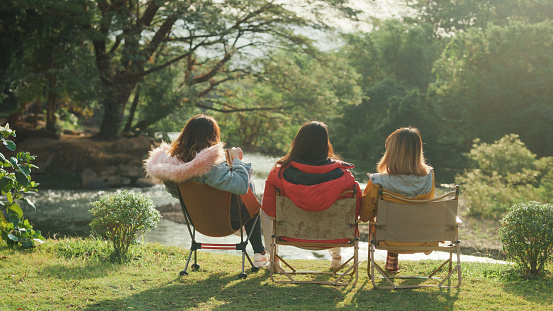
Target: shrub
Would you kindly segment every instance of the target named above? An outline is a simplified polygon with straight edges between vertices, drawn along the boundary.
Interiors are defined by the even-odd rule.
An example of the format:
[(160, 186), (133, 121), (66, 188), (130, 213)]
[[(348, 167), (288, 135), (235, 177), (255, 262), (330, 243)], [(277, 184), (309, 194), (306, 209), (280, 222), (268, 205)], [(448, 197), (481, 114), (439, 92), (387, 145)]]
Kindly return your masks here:
[(90, 203), (94, 207), (91, 209), (92, 217), (91, 227), (93, 234), (109, 240), (113, 243), (114, 251), (114, 255), (118, 257), (125, 256), (130, 246), (136, 239), (140, 235), (155, 228), (161, 217), (158, 211), (156, 210), (151, 198), (146, 195), (124, 190), (117, 193), (104, 195), (97, 201)]
[(544, 270), (545, 264), (552, 258), (553, 248), (553, 205), (540, 203), (533, 201), (514, 205), (508, 213), (502, 220), (502, 225), (499, 230), (500, 235), (504, 250), (507, 256), (523, 269), (524, 273), (534, 276), (541, 274)]
[(472, 167), (456, 177), (456, 183), (461, 184), (464, 190), (464, 196), (469, 207), (469, 215), (474, 216), (480, 216), (484, 218), (500, 218), (507, 212), (509, 207), (515, 204), (530, 201), (540, 201), (551, 204), (553, 199), (550, 194), (553, 187), (553, 157), (546, 157), (539, 159), (528, 149), (516, 134), (510, 134), (491, 144), (481, 143), (476, 139), (471, 150), (467, 155), (472, 163)]
[[(37, 246), (37, 243), (44, 243), (45, 240), (40, 231), (35, 231), (29, 221), (23, 217), (23, 211), (18, 203), (22, 201), (35, 208), (34, 204), (23, 196), (26, 192), (35, 191), (38, 184), (31, 180), (31, 168), (38, 168), (30, 162), (36, 158), (27, 152), (18, 152), (16, 155), (7, 159), (3, 153), (0, 153), (0, 230), (1, 238), (12, 248), (18, 245), (23, 248), (33, 248)], [(13, 153), (16, 149), (16, 144), (8, 138), (16, 136), (15, 132), (7, 125), (4, 127), (0, 127), (0, 139), (5, 147)]]

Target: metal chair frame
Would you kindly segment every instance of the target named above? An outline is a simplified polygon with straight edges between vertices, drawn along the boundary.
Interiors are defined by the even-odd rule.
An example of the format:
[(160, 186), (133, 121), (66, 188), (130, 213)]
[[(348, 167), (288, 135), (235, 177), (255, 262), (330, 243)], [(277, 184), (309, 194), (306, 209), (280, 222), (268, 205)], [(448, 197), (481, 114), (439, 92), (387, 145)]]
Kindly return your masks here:
[[(194, 258), (194, 262), (191, 266), (193, 271), (197, 271), (200, 267), (197, 262), (197, 250), (202, 249), (237, 250), (241, 251), (242, 255), (241, 271), (238, 277), (244, 279), (248, 276), (245, 272), (245, 258), (250, 263), (252, 272), (257, 272), (259, 267), (254, 266), (252, 261), (246, 250), (253, 228), (244, 238), (244, 232), (242, 229), (243, 224), (249, 220), (244, 218), (239, 207), (239, 219), (240, 227), (236, 230), (231, 228), (230, 223), (230, 211), (231, 193), (215, 189), (206, 185), (188, 181), (184, 183), (179, 184), (179, 200), (186, 222), (191, 239), (191, 245), (190, 250), (184, 270), (180, 272), (180, 275), (188, 275), (188, 267), (193, 254)], [(196, 240), (196, 233), (197, 227), (194, 219), (191, 215), (181, 193), (181, 188), (186, 186), (197, 187), (202, 187), (204, 190), (210, 188), (209, 191), (228, 198), (228, 202), (222, 202), (228, 207), (228, 211), (216, 216), (217, 212), (211, 211), (210, 217), (224, 217), (227, 219), (222, 222), (228, 222), (227, 228), (219, 228), (217, 233), (203, 232), (200, 230), (197, 231), (207, 236), (222, 237), (233, 234), (240, 230), (240, 243), (230, 244), (232, 243), (201, 243)], [(252, 217), (255, 217), (255, 222), (259, 221), (259, 212)], [(209, 210), (209, 206), (200, 207), (207, 211)], [(240, 195), (237, 199), (241, 200)], [(218, 206), (222, 205), (219, 201)]]
[[(318, 242), (309, 238), (310, 242), (287, 241), (283, 238), (289, 238), (306, 239), (304, 235), (300, 232), (297, 236), (282, 236), (278, 231), (278, 226), (291, 221), (290, 217), (305, 219), (312, 224), (318, 224), (317, 219), (324, 217), (324, 211), (320, 212), (311, 212), (305, 211), (299, 208), (289, 199), (281, 195), (277, 188), (277, 204), (286, 204), (288, 207), (296, 209), (291, 217), (285, 213), (277, 213), (276, 217), (270, 217), (273, 221), (272, 244), (272, 249), (270, 271), (270, 277), (273, 282), (280, 283), (290, 283), (295, 284), (308, 283), (332, 285), (355, 285), (358, 279), (358, 269), (359, 263), (358, 248), (359, 250), (358, 225), (359, 221), (356, 218), (355, 209), (356, 188), (349, 191), (353, 194), (353, 198), (343, 199), (348, 201), (348, 208), (353, 210), (353, 216), (349, 223), (336, 223), (335, 226), (344, 226), (344, 230), (351, 232), (350, 235), (331, 238), (320, 238), (319, 240), (349, 239), (347, 243), (328, 243)], [(287, 245), (316, 250), (321, 250), (336, 247), (354, 247), (354, 254), (339, 267), (330, 271), (308, 271), (298, 270), (280, 256), (278, 254), (278, 245)], [(294, 277), (297, 275), (329, 275), (334, 276), (334, 279), (329, 281), (305, 280), (299, 280)], [(275, 264), (277, 259), (283, 264), (281, 269), (275, 269)], [(275, 275), (281, 275), (285, 277), (284, 280), (277, 279)], [(349, 281), (343, 278), (349, 275)], [(279, 200), (285, 200), (286, 202), (282, 202)], [(351, 261), (351, 266), (347, 266)]]
[[(460, 243), (458, 236), (458, 228), (462, 222), (457, 215), (457, 208), (459, 192), (459, 186), (456, 186), (455, 190), (438, 197), (427, 200), (416, 200), (408, 199), (383, 191), (382, 187), (380, 188), (378, 202), (381, 207), (384, 201), (387, 205), (394, 204), (383, 200), (384, 193), (389, 196), (402, 201), (402, 203), (397, 203), (395, 207), (417, 209), (417, 211), (425, 212), (423, 206), (428, 206), (436, 208), (446, 208), (438, 204), (452, 200), (454, 206), (449, 208), (449, 211), (443, 211), (444, 213), (449, 212), (451, 217), (453, 212), (456, 222), (455, 224), (436, 223), (429, 225), (447, 231), (446, 236), (453, 237), (451, 244), (434, 246), (389, 246), (379, 245), (379, 242), (388, 240), (384, 237), (379, 237), (380, 232), (385, 237), (388, 227), (395, 227), (395, 230), (402, 225), (393, 217), (386, 217), (386, 225), (383, 225), (378, 222), (378, 205), (377, 212), (376, 222), (369, 222), (371, 234), (369, 248), (367, 273), (375, 289), (379, 288), (384, 289), (397, 289), (431, 287), (448, 288), (458, 288), (461, 284), (462, 276), (461, 272)], [(441, 251), (449, 252), (449, 258), (436, 268), (427, 276), (405, 276), (393, 275), (387, 272), (378, 265), (375, 261), (375, 249), (402, 253), (402, 251), (414, 252)], [(394, 281), (398, 279), (437, 279), (441, 282), (437, 284), (396, 285)], [(408, 239), (417, 235), (417, 230), (424, 230), (415, 225), (410, 228), (406, 228), (400, 232), (394, 232), (394, 235), (401, 235), (409, 240), (398, 240), (394, 242), (421, 242)], [(375, 275), (375, 269), (389, 285), (390, 286), (378, 286)], [(446, 275), (441, 278), (433, 277), (446, 265), (448, 265), (448, 271)], [(453, 286), (445, 285), (445, 283), (451, 279), (455, 272), (457, 275), (457, 284)], [(456, 262), (453, 266), (453, 256), (455, 252)], [(440, 240), (434, 240), (424, 242), (439, 242)], [(451, 200), (446, 198), (454, 196)]]

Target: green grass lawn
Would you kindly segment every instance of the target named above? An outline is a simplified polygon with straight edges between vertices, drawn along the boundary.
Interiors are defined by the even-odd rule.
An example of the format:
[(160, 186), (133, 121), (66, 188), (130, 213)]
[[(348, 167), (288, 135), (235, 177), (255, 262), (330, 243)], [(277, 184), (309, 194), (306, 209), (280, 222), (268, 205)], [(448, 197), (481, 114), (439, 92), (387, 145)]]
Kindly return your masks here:
[[(199, 251), (200, 271), (190, 271), (188, 276), (178, 276), (183, 268), (188, 250), (156, 244), (134, 245), (129, 261), (122, 264), (110, 262), (108, 245), (104, 242), (88, 239), (62, 239), (49, 241), (38, 249), (28, 251), (10, 250), (3, 243), (0, 247), (0, 310), (187, 310), (191, 309), (240, 310), (318, 310), (341, 309), (408, 310), (553, 310), (553, 278), (551, 273), (540, 279), (530, 279), (518, 278), (511, 265), (476, 263), (462, 263), (463, 281), (460, 289), (446, 289), (428, 288), (412, 290), (375, 290), (366, 274), (366, 261), (361, 264), (359, 281), (355, 286), (339, 287), (311, 284), (276, 284), (271, 281), (267, 270), (251, 273), (243, 281), (236, 278), (240, 268), (240, 257), (235, 255), (220, 255)], [(324, 268), (328, 261), (315, 261), (299, 260), (294, 262), (309, 268)], [(407, 268), (424, 269), (431, 261), (405, 262), (400, 263)], [(550, 263), (548, 270), (553, 270)]]

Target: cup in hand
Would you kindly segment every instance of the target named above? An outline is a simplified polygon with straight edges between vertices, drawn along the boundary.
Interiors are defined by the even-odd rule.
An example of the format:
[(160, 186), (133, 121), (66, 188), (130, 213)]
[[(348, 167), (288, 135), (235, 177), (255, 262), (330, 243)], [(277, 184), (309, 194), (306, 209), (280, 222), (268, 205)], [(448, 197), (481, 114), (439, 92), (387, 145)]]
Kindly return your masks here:
[(233, 147), (229, 150), (229, 154), (231, 159), (232, 160), (236, 158), (237, 158), (240, 160), (242, 160), (243, 156), (243, 152), (241, 148), (237, 147)]

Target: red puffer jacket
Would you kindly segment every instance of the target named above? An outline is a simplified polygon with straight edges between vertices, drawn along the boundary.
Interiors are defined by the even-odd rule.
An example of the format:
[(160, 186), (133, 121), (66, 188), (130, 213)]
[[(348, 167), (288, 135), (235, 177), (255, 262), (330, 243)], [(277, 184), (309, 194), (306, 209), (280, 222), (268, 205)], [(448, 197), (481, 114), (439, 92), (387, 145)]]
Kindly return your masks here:
[[(341, 196), (342, 193), (352, 189), (355, 184), (357, 186), (356, 197), (357, 197), (356, 214), (358, 217), (360, 212), (362, 194), (357, 183), (349, 169), (355, 167), (351, 164), (339, 161), (333, 161), (329, 159), (313, 164), (301, 163), (293, 161), (283, 171), (279, 176), (281, 166), (277, 165), (272, 169), (266, 182), (262, 204), (262, 208), (266, 214), (272, 217), (276, 217), (276, 193), (278, 188), (281, 194), (293, 201), (295, 205), (307, 211), (322, 211), (330, 207), (336, 200), (352, 196), (352, 194), (348, 194)], [(332, 240), (318, 241), (325, 243), (342, 243), (347, 242), (347, 238), (338, 240)], [(286, 238), (286, 240), (293, 241), (308, 241), (292, 238)]]
[(344, 192), (352, 189), (354, 185), (357, 185), (357, 216), (361, 205), (361, 192), (358, 185), (349, 169), (355, 167), (351, 164), (339, 161), (326, 160), (322, 165), (313, 165), (292, 161), (279, 177), (279, 173), (281, 166), (277, 165), (270, 173), (265, 185), (262, 208), (267, 215), (274, 217), (276, 212), (276, 190), (279, 189), (281, 194), (287, 197), (293, 201), (295, 205), (307, 211), (321, 211), (326, 209), (332, 205), (336, 200), (346, 197), (351, 197), (351, 195), (339, 196)]

